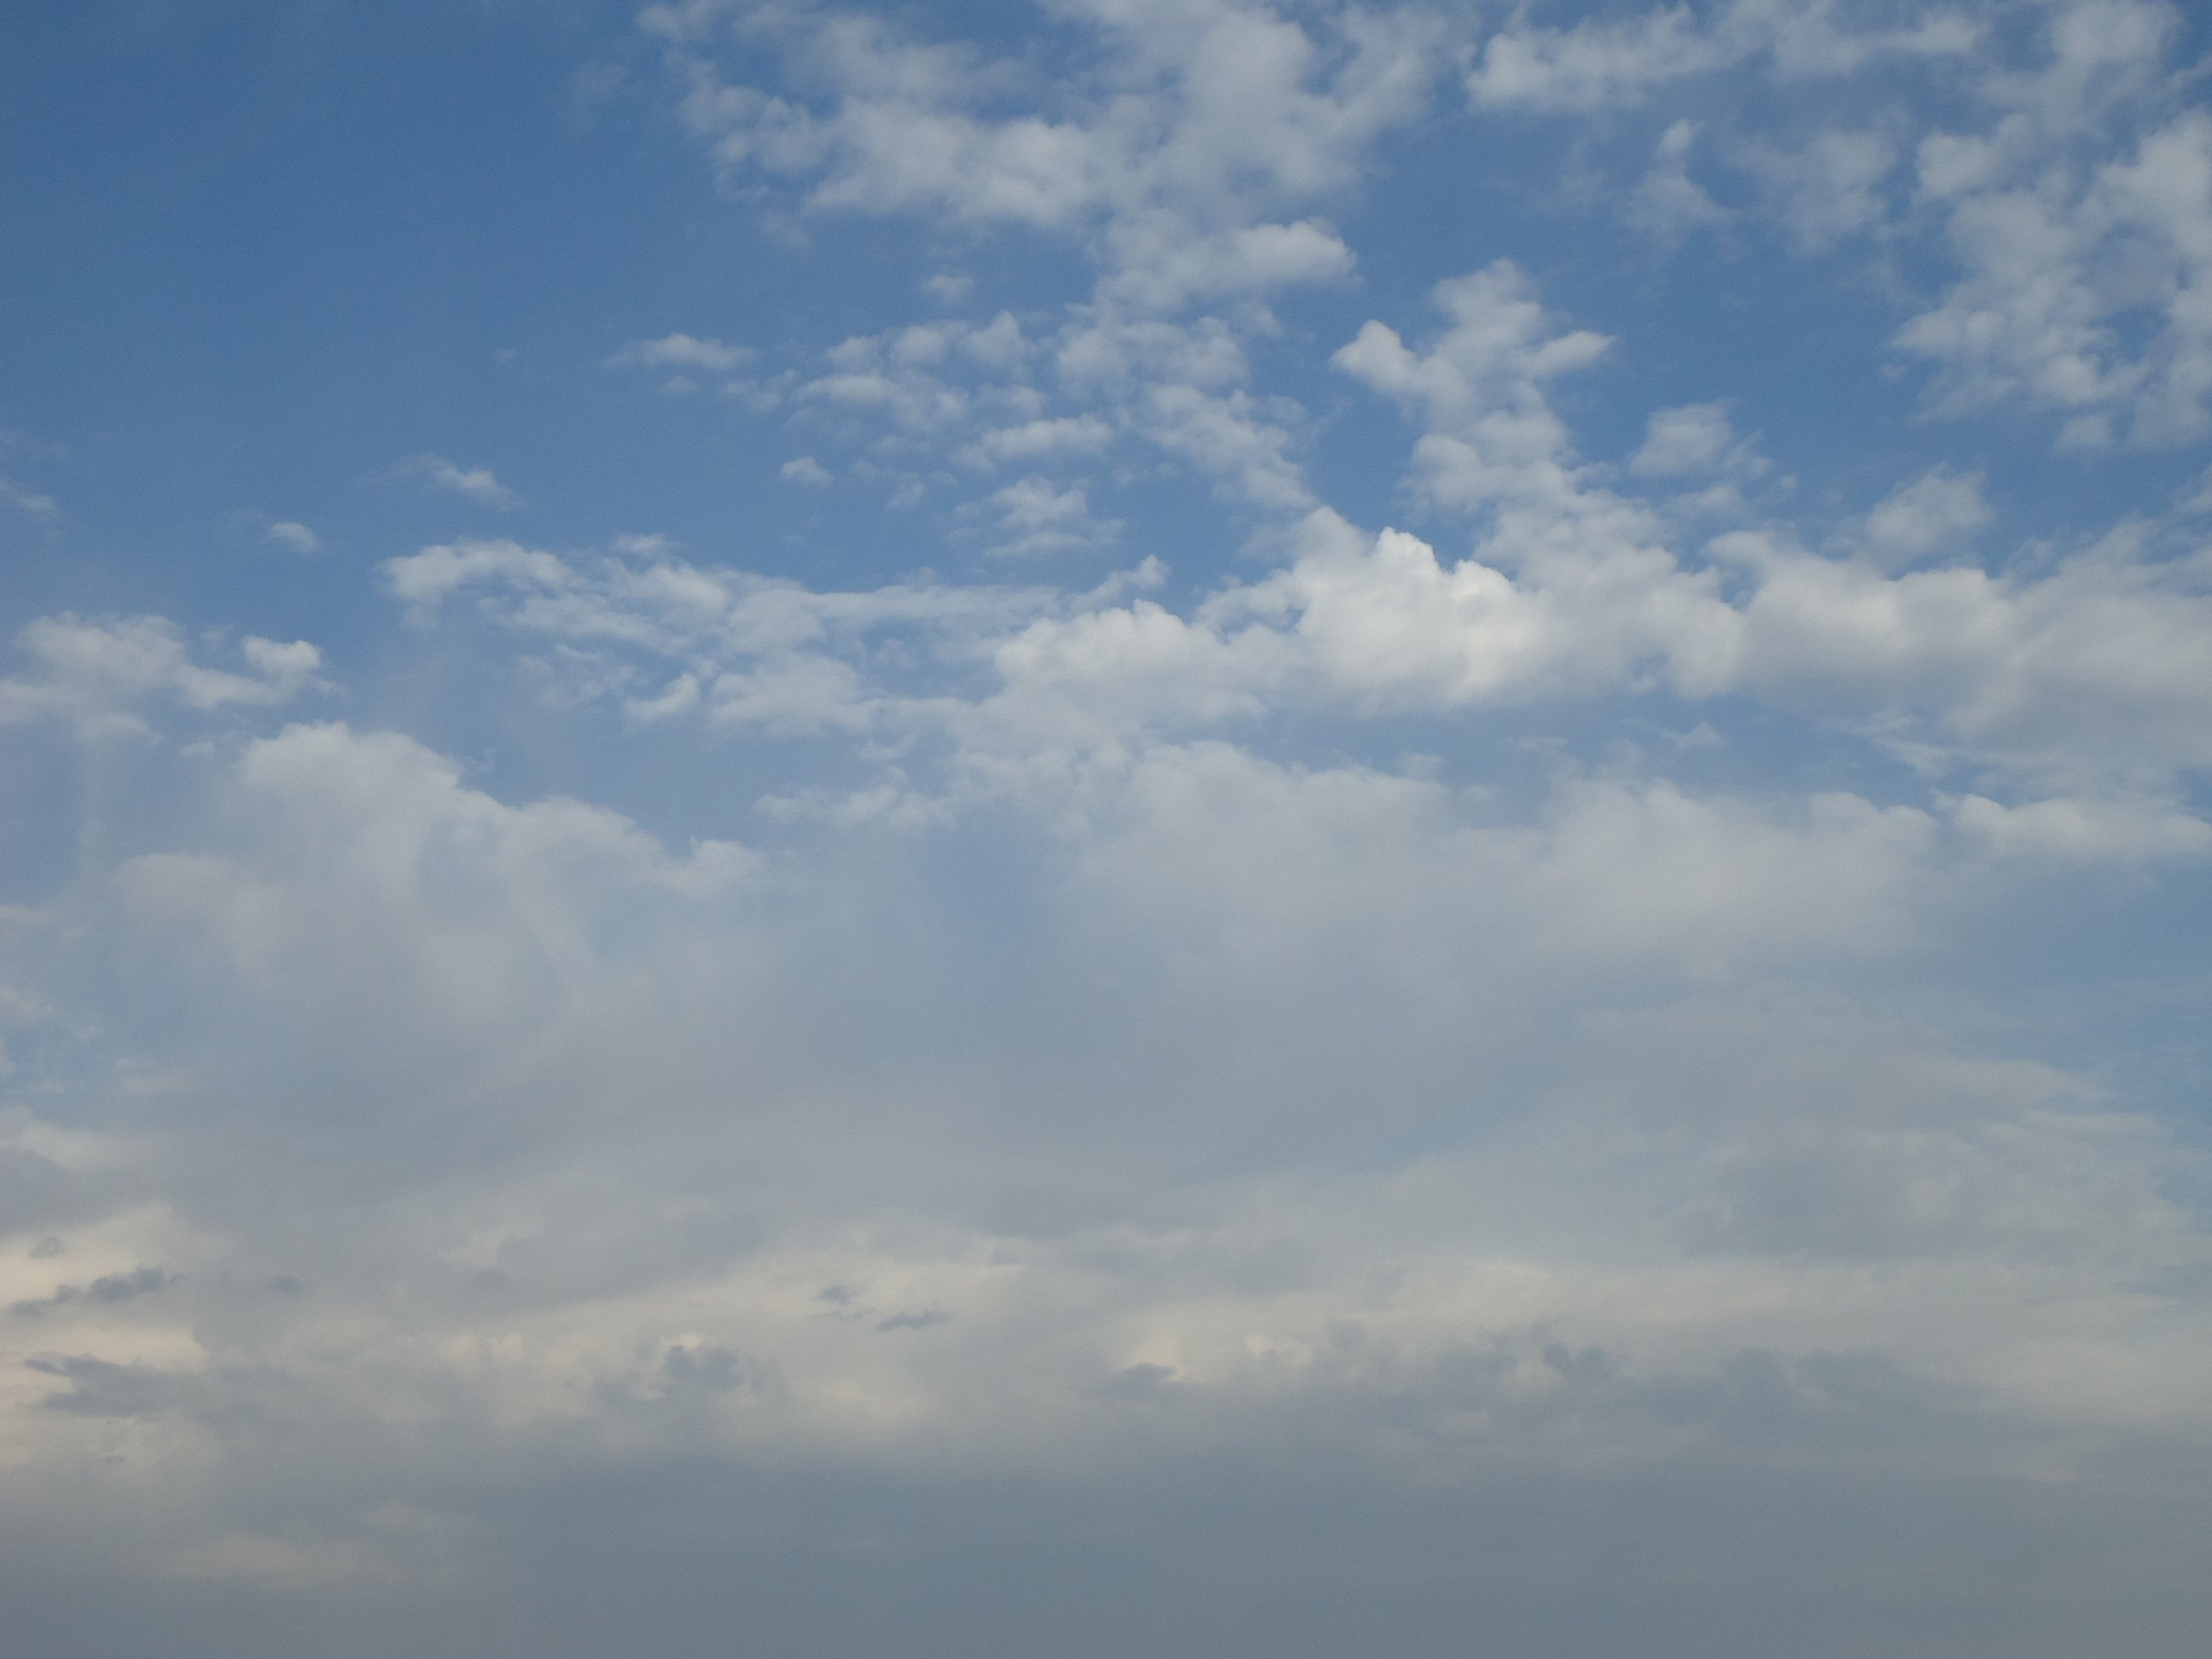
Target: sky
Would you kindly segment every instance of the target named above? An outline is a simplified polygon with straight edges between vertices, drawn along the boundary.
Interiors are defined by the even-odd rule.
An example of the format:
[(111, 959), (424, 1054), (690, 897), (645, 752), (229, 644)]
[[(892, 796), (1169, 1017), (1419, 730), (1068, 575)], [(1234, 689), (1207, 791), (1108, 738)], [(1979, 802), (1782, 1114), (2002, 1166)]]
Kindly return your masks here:
[(0, 10), (0, 1651), (28, 1656), (1200, 1659), (2194, 1658), (2212, 1602), (2212, 21), (2162, 0), (1430, 5), (1419, 1), (87, 0)]

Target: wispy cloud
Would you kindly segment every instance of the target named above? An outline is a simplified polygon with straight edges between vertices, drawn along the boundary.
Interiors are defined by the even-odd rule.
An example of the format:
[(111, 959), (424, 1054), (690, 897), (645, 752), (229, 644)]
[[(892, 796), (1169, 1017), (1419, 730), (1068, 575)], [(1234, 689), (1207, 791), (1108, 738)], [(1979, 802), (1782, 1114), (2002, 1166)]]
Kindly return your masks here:
[(672, 332), (655, 339), (634, 342), (612, 353), (606, 361), (609, 367), (635, 367), (703, 370), (725, 374), (744, 365), (754, 355), (749, 349), (714, 338), (696, 337), (684, 332)]
[(58, 505), (52, 496), (29, 489), (5, 477), (0, 477), (0, 500), (21, 513), (35, 518), (50, 518), (58, 514)]
[(395, 467), (395, 476), (418, 478), (433, 488), (492, 507), (505, 510), (522, 505), (519, 495), (499, 480), (488, 466), (464, 467), (435, 454), (423, 453), (407, 458)]

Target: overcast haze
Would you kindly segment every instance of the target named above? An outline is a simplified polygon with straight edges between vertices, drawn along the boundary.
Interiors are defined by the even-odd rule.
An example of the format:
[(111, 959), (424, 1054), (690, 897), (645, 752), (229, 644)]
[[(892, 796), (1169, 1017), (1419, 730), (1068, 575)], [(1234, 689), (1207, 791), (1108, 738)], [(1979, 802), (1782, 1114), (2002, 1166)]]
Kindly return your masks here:
[(708, 0), (88, 0), (0, 7), (0, 1638), (9, 1656), (1304, 1659), (2195, 1659), (2212, 1624), (2212, 117), (2203, 19), (2153, 0), (1587, 6), (1079, 0), (848, 6)]

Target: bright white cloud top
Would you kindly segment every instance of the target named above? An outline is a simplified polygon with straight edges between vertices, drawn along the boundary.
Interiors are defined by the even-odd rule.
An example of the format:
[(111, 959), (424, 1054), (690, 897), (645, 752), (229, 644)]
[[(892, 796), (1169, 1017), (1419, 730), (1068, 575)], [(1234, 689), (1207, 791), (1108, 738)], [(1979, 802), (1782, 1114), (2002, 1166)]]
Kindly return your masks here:
[(1074, 0), (996, 7), (313, 8), (264, 1), (25, 21), (1, 185), (31, 229), (0, 293), (21, 374), (0, 406), (0, 545), (10, 566), (0, 738), (0, 1644), (43, 1655), (1198, 1655), (2169, 1656), (2201, 1652), (2211, 1507), (2212, 142), (2203, 25), (2151, 0), (1497, 7)]

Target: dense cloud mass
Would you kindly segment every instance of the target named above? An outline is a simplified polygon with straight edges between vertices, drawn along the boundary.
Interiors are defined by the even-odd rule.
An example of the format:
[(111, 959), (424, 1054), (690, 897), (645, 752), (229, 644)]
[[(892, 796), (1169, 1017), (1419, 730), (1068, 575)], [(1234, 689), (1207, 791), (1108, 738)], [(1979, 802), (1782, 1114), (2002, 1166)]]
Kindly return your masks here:
[[(915, 1656), (2193, 1656), (2212, 1613), (2212, 1218), (2204, 1013), (2212, 971), (2212, 138), (2202, 27), (2158, 0), (1470, 6), (1054, 0), (999, 11), (704, 1), (393, 23), (397, 43), (267, 0), (270, 76), (389, 76), (517, 195), (477, 211), (407, 175), (400, 112), (323, 140), (407, 194), (388, 222), (440, 295), (417, 359), (368, 297), (304, 359), (247, 343), (210, 363), (149, 286), (118, 326), (187, 364), (200, 419), (133, 425), (131, 387), (52, 377), (0, 407), (0, 544), (19, 571), (0, 703), (0, 1649), (27, 1655)], [(116, 91), (167, 49), (261, 63), (204, 8), (155, 23), (104, 4), (31, 43)], [(244, 116), (206, 141), (193, 225), (289, 223)], [(278, 268), (363, 296), (378, 282), (310, 247)], [(321, 376), (357, 412), (301, 434), (290, 409)], [(610, 182), (622, 152), (666, 196)]]

